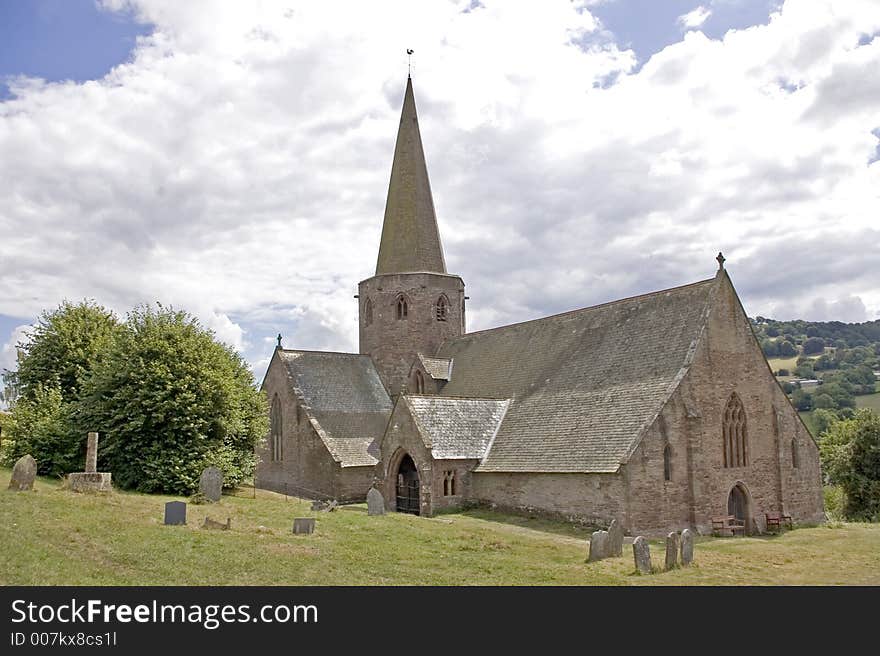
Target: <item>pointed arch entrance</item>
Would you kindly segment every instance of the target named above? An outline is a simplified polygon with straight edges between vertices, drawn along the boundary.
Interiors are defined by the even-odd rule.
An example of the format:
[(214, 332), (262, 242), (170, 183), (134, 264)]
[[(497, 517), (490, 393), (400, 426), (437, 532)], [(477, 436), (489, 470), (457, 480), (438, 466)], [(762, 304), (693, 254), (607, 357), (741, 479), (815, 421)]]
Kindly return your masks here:
[(418, 515), (420, 515), (420, 486), (418, 470), (413, 460), (408, 454), (404, 454), (398, 465), (396, 475), (396, 511)]
[(741, 521), (747, 533), (751, 533), (752, 524), (751, 515), (751, 498), (745, 486), (741, 483), (736, 483), (729, 492), (727, 504), (728, 515), (732, 516), (737, 520)]

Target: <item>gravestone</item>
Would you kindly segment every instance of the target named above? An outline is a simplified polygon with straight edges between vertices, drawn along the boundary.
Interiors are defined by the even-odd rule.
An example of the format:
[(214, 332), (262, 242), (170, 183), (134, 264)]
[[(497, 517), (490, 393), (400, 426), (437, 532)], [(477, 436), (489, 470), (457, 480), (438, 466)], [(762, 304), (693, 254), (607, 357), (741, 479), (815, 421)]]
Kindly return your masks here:
[(316, 500), (312, 502), (311, 509), (312, 511), (323, 512), (331, 512), (335, 510), (338, 506), (338, 502), (334, 499), (335, 500)]
[(37, 470), (37, 465), (35, 460), (29, 453), (18, 459), (14, 466), (8, 488), (9, 490), (18, 491), (25, 491), (32, 490)]
[(315, 518), (294, 518), (293, 533), (296, 534), (312, 534), (315, 529)]
[(199, 485), (199, 492), (210, 502), (216, 502), (220, 500), (222, 494), (223, 480), (223, 475), (220, 469), (212, 466), (204, 469), (201, 474)]
[(623, 530), (620, 523), (617, 519), (613, 519), (608, 530), (608, 542), (607, 553), (609, 557), (618, 557), (622, 556), (623, 550)]
[(605, 558), (607, 555), (608, 532), (604, 531), (597, 531), (592, 533), (588, 558), (588, 562), (594, 562)]
[(206, 516), (204, 523), (202, 528), (207, 529), (226, 530), (230, 530), (231, 526), (231, 518), (227, 518), (227, 522), (225, 523), (219, 522), (210, 518)]
[(174, 501), (165, 503), (165, 510), (164, 525), (182, 525), (186, 524), (186, 512), (187, 508), (186, 503), (178, 501)]
[(681, 536), (681, 566), (688, 566), (693, 561), (694, 551), (694, 537), (693, 532), (689, 529), (683, 529)]
[(666, 541), (665, 568), (667, 570), (674, 569), (678, 563), (679, 543), (678, 534), (674, 532), (670, 532), (667, 536)]
[(381, 492), (375, 488), (370, 488), (367, 494), (368, 514), (370, 516), (379, 516), (385, 514), (385, 503)]
[(87, 450), (85, 468), (84, 472), (69, 474), (67, 479), (69, 489), (76, 492), (108, 492), (112, 490), (111, 473), (105, 473), (97, 472), (97, 458), (98, 432), (88, 432)]
[(638, 535), (633, 542), (633, 551), (635, 566), (638, 572), (642, 574), (650, 574), (652, 570), (649, 542), (643, 537)]

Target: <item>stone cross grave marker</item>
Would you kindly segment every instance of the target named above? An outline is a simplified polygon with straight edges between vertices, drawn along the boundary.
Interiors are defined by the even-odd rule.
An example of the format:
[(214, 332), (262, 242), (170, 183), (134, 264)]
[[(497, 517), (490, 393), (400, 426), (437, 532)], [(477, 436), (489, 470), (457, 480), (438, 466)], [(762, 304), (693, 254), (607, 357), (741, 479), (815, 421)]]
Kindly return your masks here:
[(622, 556), (623, 550), (623, 530), (621, 524), (617, 519), (613, 519), (608, 530), (608, 545), (607, 552), (609, 557), (618, 557)]
[(89, 431), (87, 439), (87, 452), (84, 472), (74, 473), (69, 474), (67, 479), (69, 489), (78, 492), (108, 492), (112, 490), (111, 473), (97, 472), (97, 452), (99, 433)]
[(35, 460), (29, 453), (18, 459), (14, 466), (8, 488), (9, 490), (18, 491), (25, 491), (32, 490), (37, 470), (37, 465)]
[(367, 494), (368, 516), (379, 516), (385, 514), (385, 503), (382, 494), (376, 488), (372, 487)]
[(689, 529), (683, 529), (681, 536), (681, 562), (682, 566), (688, 566), (693, 561), (694, 551), (694, 537), (693, 532)]
[(220, 469), (212, 466), (204, 469), (200, 475), (199, 489), (200, 493), (210, 502), (216, 502), (220, 500), (222, 494), (223, 480), (223, 475)]
[(315, 529), (315, 518), (294, 518), (293, 533), (296, 534), (312, 534)]
[(93, 473), (97, 472), (97, 456), (98, 432), (89, 432), (87, 439), (87, 449), (85, 469), (85, 473)]
[(174, 501), (165, 503), (165, 510), (164, 525), (186, 525), (186, 513), (187, 507), (186, 503), (179, 501)]
[(666, 539), (665, 568), (667, 570), (674, 569), (678, 563), (679, 544), (678, 534), (675, 532), (669, 532)]
[(605, 558), (607, 555), (608, 531), (597, 531), (592, 533), (588, 558), (588, 562), (594, 562)]
[(650, 574), (652, 570), (649, 542), (642, 536), (637, 536), (633, 542), (633, 550), (635, 565), (638, 572), (642, 574)]

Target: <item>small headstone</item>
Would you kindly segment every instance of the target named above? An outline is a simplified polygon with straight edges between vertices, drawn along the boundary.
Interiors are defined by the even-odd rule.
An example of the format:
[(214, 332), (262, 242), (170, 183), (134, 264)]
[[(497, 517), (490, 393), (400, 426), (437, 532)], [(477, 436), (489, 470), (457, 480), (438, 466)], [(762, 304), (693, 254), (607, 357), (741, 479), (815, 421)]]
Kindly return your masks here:
[(200, 493), (210, 502), (216, 502), (220, 500), (222, 494), (223, 480), (223, 475), (221, 470), (216, 467), (208, 467), (203, 470), (200, 478), (199, 487)]
[(229, 530), (231, 527), (231, 518), (227, 518), (227, 523), (218, 522), (208, 517), (206, 517), (202, 528), (208, 529), (225, 530)]
[(18, 491), (23, 491), (32, 490), (37, 470), (37, 465), (35, 460), (30, 454), (26, 454), (19, 459), (14, 465), (11, 478), (8, 487), (9, 490)]
[(623, 550), (623, 540), (624, 536), (622, 527), (620, 523), (617, 519), (613, 519), (608, 530), (608, 546), (607, 551), (609, 557), (618, 557), (622, 556)]
[(316, 519), (312, 518), (294, 518), (293, 533), (296, 534), (311, 534), (314, 532)]
[(604, 531), (596, 531), (592, 533), (588, 558), (588, 562), (594, 562), (605, 558), (607, 555), (608, 532)]
[(85, 473), (93, 473), (97, 472), (97, 456), (98, 434), (97, 432), (89, 432), (87, 438), (87, 449), (85, 469)]
[(385, 514), (385, 504), (383, 496), (379, 490), (375, 488), (371, 488), (367, 494), (368, 516), (379, 516)]
[(633, 542), (633, 551), (635, 566), (638, 572), (642, 574), (650, 574), (652, 570), (649, 542), (643, 537), (638, 535)]
[(683, 529), (681, 536), (681, 546), (680, 544), (681, 562), (681, 566), (688, 566), (693, 561), (694, 551), (694, 533), (689, 529)]
[(670, 570), (676, 568), (678, 563), (679, 543), (678, 533), (674, 532), (670, 532), (667, 536), (666, 540), (665, 569)]
[(174, 501), (165, 503), (165, 510), (164, 525), (182, 525), (186, 524), (186, 503), (178, 501)]

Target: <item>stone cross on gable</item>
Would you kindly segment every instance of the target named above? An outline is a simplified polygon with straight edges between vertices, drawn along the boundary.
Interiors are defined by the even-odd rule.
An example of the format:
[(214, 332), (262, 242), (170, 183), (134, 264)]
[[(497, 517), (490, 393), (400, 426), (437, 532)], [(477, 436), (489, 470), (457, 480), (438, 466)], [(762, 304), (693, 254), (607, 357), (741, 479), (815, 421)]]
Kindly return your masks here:
[(716, 258), (717, 261), (719, 265), (719, 269), (723, 269), (724, 267), (724, 263), (727, 259), (723, 256), (722, 252), (719, 252)]

